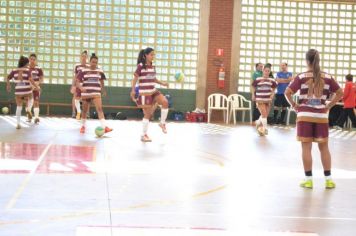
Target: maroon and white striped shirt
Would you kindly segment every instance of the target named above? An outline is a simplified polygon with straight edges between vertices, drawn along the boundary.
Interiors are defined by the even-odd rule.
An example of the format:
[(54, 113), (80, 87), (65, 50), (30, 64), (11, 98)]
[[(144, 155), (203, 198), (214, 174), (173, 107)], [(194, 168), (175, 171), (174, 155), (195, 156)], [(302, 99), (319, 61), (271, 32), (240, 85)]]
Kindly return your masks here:
[(255, 78), (257, 79), (253, 81), (252, 85), (255, 89), (255, 96), (256, 102), (269, 102), (271, 101), (271, 97), (273, 90), (273, 89), (277, 87), (277, 83), (276, 82), (273, 78), (269, 78), (259, 77), (260, 78)]
[(39, 67), (37, 66), (33, 68), (29, 67), (31, 74), (31, 76), (34, 81), (34, 82), (39, 83), (40, 81), (40, 77), (44, 76), (43, 75), (43, 70)]
[[(10, 82), (13, 78), (16, 85), (15, 86), (15, 95), (28, 95), (32, 93), (32, 87), (29, 80), (31, 76), (31, 72), (30, 72), (29, 68), (17, 68), (13, 70), (10, 73), (7, 78)], [(22, 73), (22, 79), (18, 78), (20, 77), (19, 74)]]
[(81, 93), (81, 96), (85, 98), (86, 97), (101, 97), (101, 80), (105, 80), (106, 78), (105, 74), (104, 74), (103, 70), (98, 68), (93, 70), (89, 68), (84, 68), (78, 73), (77, 78), (86, 90), (86, 91)]
[(155, 66), (151, 65), (146, 65), (146, 68), (144, 68), (142, 63), (140, 63), (139, 65), (138, 63), (135, 73), (138, 77), (139, 94), (142, 95), (149, 95), (155, 93), (156, 91), (155, 84), (156, 86), (156, 73)]
[(84, 66), (81, 64), (76, 64), (73, 71), (74, 75), (74, 77), (72, 82), (72, 86), (76, 86), (76, 78), (80, 71), (82, 71), (82, 69), (87, 68), (89, 68), (90, 65), (89, 64), (85, 64)]
[(297, 115), (297, 121), (308, 121), (318, 123), (328, 123), (328, 113), (326, 107), (326, 100), (328, 96), (332, 93), (336, 92), (340, 87), (331, 75), (325, 72), (321, 72), (321, 78), (324, 82), (324, 87), (323, 91), (322, 96), (318, 98), (314, 95), (311, 97), (308, 96), (309, 85), (307, 83), (308, 81), (313, 79), (313, 72), (303, 72), (305, 73), (298, 74), (288, 87), (295, 93), (300, 90), (299, 101), (299, 105)]

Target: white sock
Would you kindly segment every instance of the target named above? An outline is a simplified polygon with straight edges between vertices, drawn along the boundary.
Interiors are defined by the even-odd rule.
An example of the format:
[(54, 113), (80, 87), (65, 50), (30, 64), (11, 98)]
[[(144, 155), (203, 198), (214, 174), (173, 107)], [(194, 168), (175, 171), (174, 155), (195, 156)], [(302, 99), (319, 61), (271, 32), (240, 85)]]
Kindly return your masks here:
[(263, 127), (266, 129), (267, 129), (267, 118), (263, 118), (261, 119)]
[(105, 119), (100, 119), (101, 126), (104, 128), (106, 127), (106, 123)]
[(39, 113), (40, 111), (39, 107), (35, 107), (34, 110), (34, 114), (35, 118), (38, 118), (39, 117)]
[(143, 118), (142, 122), (143, 126), (143, 135), (147, 134), (149, 122), (149, 119), (147, 119)]
[(20, 124), (21, 113), (22, 111), (22, 106), (17, 106), (16, 111), (17, 124)]
[(325, 180), (331, 180), (331, 178), (332, 180), (331, 175), (327, 176), (325, 176)]
[(34, 100), (33, 98), (32, 98), (28, 100), (28, 104), (26, 110), (28, 112), (30, 112), (31, 111), (33, 106)]
[(81, 122), (83, 127), (84, 126), (86, 125), (86, 119), (82, 119)]
[(262, 116), (260, 116), (259, 119), (256, 120), (255, 123), (256, 121), (256, 126), (262, 125), (261, 124), (262, 120), (261, 122)]
[(81, 113), (80, 102), (80, 100), (79, 99), (75, 99), (75, 105), (77, 112), (77, 113)]
[(161, 118), (160, 122), (163, 124), (167, 123), (166, 122), (167, 117), (169, 109), (167, 108), (163, 109), (162, 107), (161, 112)]
[(305, 180), (312, 180), (313, 177), (311, 176), (305, 176)]

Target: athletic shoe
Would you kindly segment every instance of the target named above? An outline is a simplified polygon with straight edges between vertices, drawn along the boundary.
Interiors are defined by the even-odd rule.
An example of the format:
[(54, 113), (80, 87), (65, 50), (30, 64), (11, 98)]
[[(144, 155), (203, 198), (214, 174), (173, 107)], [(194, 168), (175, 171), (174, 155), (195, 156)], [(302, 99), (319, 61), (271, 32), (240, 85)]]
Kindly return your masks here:
[(257, 130), (257, 131), (260, 136), (264, 136), (265, 134), (265, 128), (264, 130), (263, 126), (260, 126)]
[(108, 127), (105, 127), (105, 133), (107, 133), (113, 131), (113, 129)]
[(141, 141), (144, 142), (151, 142), (152, 141), (148, 136), (147, 134), (141, 136)]
[(335, 125), (337, 126), (333, 126), (334, 129), (338, 130), (342, 130), (343, 128), (339, 126)]
[(81, 112), (78, 112), (76, 115), (76, 119), (79, 120), (81, 119)]
[(27, 122), (31, 122), (32, 120), (32, 115), (31, 111), (27, 111), (29, 112), (26, 112), (28, 120), (27, 121)]
[(162, 130), (162, 132), (166, 134), (167, 133), (166, 124), (164, 124), (160, 123), (159, 126)]
[(80, 133), (83, 133), (81, 134), (85, 133), (85, 126), (82, 126), (80, 130)]
[(71, 117), (73, 118), (76, 118), (76, 114), (74, 113), (73, 112)]
[(39, 118), (35, 118), (34, 123), (37, 124), (41, 121), (40, 120)]
[(325, 188), (328, 189), (332, 189), (336, 187), (335, 183), (330, 179), (329, 179), (325, 181)]
[(21, 125), (19, 124), (17, 124), (16, 129), (21, 129)]
[(304, 180), (300, 183), (300, 187), (305, 188), (312, 189), (313, 187), (313, 182), (310, 178), (309, 180)]

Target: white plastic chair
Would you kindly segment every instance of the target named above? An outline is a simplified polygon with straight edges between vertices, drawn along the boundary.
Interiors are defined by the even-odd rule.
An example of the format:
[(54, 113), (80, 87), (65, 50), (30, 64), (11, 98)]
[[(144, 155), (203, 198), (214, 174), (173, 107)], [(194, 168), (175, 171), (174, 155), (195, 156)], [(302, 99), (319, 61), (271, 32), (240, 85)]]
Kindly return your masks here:
[[(290, 122), (290, 116), (291, 112), (295, 112), (295, 110), (291, 107), (287, 107), (287, 114), (286, 121), (286, 125), (289, 126)], [(292, 97), (293, 101), (296, 103), (298, 103), (298, 94), (294, 94)]]
[(228, 122), (228, 104), (227, 97), (223, 94), (222, 94), (215, 93), (208, 96), (208, 123), (210, 123), (211, 116), (212, 110), (222, 110), (224, 115), (224, 120), (227, 124)]
[(250, 117), (250, 123), (252, 123), (252, 105), (251, 101), (247, 100), (246, 98), (241, 95), (237, 94), (232, 94), (228, 96), (229, 111), (229, 115), (228, 120), (232, 118), (230, 117), (233, 116), (233, 120), (235, 125), (236, 123), (236, 112), (242, 111), (242, 120), (244, 123), (245, 119), (245, 111), (249, 111)]

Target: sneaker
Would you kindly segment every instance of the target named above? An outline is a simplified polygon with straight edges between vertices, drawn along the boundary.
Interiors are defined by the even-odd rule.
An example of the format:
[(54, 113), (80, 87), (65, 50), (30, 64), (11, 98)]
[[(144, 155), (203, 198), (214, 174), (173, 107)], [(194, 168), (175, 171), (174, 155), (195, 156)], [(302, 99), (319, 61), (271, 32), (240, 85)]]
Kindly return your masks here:
[(78, 112), (76, 115), (76, 119), (79, 120), (81, 119), (81, 112)]
[(27, 111), (29, 112), (26, 112), (28, 120), (27, 121), (27, 122), (31, 122), (32, 120), (32, 115), (31, 111)]
[(105, 133), (107, 133), (113, 131), (113, 129), (108, 127), (105, 127)]
[(37, 124), (40, 122), (39, 118), (35, 118), (34, 123)]
[(160, 123), (159, 126), (162, 130), (162, 132), (166, 134), (167, 133), (166, 124), (164, 124)]
[(305, 188), (312, 189), (313, 187), (313, 181), (309, 179), (310, 180), (304, 180), (300, 183), (300, 187)]
[(260, 136), (264, 136), (265, 134), (265, 130), (261, 125), (257, 130), (257, 131)]
[(141, 136), (141, 141), (144, 142), (151, 142), (152, 141), (148, 136), (147, 134)]
[(328, 189), (332, 189), (336, 187), (335, 183), (330, 179), (329, 179), (325, 181), (325, 188)]
[(21, 125), (19, 124), (17, 124), (16, 129), (21, 129)]
[(334, 129), (338, 130), (342, 130), (342, 127), (335, 125), (337, 126), (333, 126)]
[(80, 130), (80, 133), (83, 133), (81, 134), (85, 133), (85, 126), (82, 126)]

